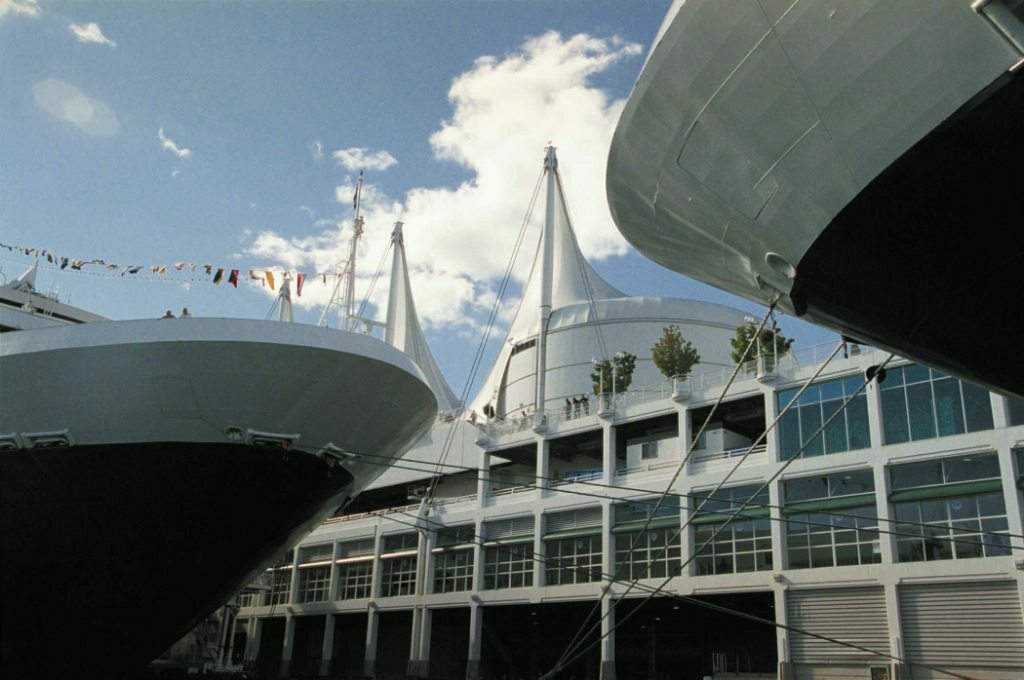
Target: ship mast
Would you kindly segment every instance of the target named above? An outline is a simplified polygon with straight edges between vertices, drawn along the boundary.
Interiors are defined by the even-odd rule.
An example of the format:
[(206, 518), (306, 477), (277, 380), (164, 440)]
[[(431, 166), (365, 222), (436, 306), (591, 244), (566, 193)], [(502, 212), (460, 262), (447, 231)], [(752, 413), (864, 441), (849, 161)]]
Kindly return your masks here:
[(332, 306), (338, 306), (339, 326), (341, 330), (354, 331), (357, 320), (355, 316), (354, 304), (355, 294), (355, 279), (357, 252), (358, 243), (363, 233), (364, 222), (360, 212), (361, 204), (361, 191), (364, 181), (363, 172), (360, 171), (353, 200), (353, 206), (355, 215), (348, 259), (336, 264), (336, 282), (330, 298), (322, 313), (317, 326), (325, 326), (329, 311)]

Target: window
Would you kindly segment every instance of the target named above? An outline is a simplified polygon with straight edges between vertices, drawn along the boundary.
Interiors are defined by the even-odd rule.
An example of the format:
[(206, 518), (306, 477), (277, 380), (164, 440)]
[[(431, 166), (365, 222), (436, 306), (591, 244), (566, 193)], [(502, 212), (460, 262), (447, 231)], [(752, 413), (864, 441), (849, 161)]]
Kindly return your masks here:
[(327, 600), (330, 577), (330, 566), (321, 566), (317, 567), (300, 568), (299, 572), (298, 595), (298, 601), (302, 603), (323, 601)]
[(528, 515), (519, 517), (488, 522), (484, 526), (484, 534), (487, 539), (484, 550), (484, 589), (494, 589), (529, 587), (533, 585), (534, 560), (533, 547), (534, 516)]
[(370, 597), (373, 565), (372, 557), (363, 561), (340, 564), (338, 566), (338, 582), (336, 599), (341, 600), (360, 599)]
[(387, 559), (382, 558), (381, 586), (381, 597), (390, 597), (415, 594), (417, 560), (416, 555), (411, 556), (399, 557)]
[(1014, 398), (1006, 398), (1006, 405), (1007, 423), (1011, 426), (1024, 424), (1024, 399)]
[(895, 512), (899, 561), (924, 561), (1010, 555), (1008, 536), (1008, 525), (997, 456), (994, 452), (894, 466), (889, 470), (893, 492), (890, 497)]
[(270, 598), (270, 605), (287, 604), (290, 600), (290, 590), (291, 584), (292, 570), (291, 567), (274, 571), (272, 579), (272, 584)]
[[(694, 516), (692, 520), (697, 575), (726, 574), (768, 570), (772, 569), (771, 528), (768, 488), (760, 489), (760, 484), (722, 489), (712, 496), (709, 492), (695, 493), (691, 502), (694, 508)], [(751, 502), (733, 519), (734, 515), (749, 498)]]
[[(843, 403), (860, 389), (865, 381), (859, 376), (810, 385), (779, 422), (780, 454), (783, 459), (789, 459), (795, 456), (802, 446), (807, 445), (799, 456), (809, 457), (867, 448), (870, 443), (866, 396), (863, 390), (854, 398), (840, 415), (820, 434), (813, 436), (830, 417), (842, 408)], [(780, 413), (793, 399), (800, 390), (795, 388), (778, 392), (777, 404)]]
[(467, 591), (472, 589), (475, 533), (473, 524), (456, 527), (447, 527), (437, 530), (437, 546), (434, 550), (434, 579), (433, 592), (437, 593)]
[(383, 540), (383, 550), (381, 556), (381, 597), (390, 597), (415, 594), (416, 582), (417, 559), (419, 535), (416, 531), (407, 533), (385, 536)]
[(495, 545), (490, 545), (485, 548), (484, 583), (484, 589), (501, 589), (508, 588), (529, 587), (533, 585), (533, 546), (531, 537), (530, 542), (524, 542)]
[(983, 388), (958, 380), (936, 370), (918, 365), (909, 365), (888, 370), (886, 380), (880, 385), (881, 395), (884, 444), (892, 444), (991, 429), (993, 425), (990, 396)]
[(790, 480), (784, 483), (788, 567), (796, 569), (879, 563), (881, 559), (873, 472), (868, 470)]
[(600, 533), (550, 540), (546, 538), (544, 542), (546, 555), (546, 585), (565, 585), (579, 583), (597, 582), (601, 580), (602, 564), (602, 537)]
[(241, 593), (238, 598), (240, 608), (261, 606), (261, 593), (257, 591), (252, 591)]
[(669, 575), (678, 575), (681, 570), (680, 529), (678, 498), (672, 497), (665, 500), (655, 513), (656, 499), (630, 502), (614, 505), (614, 526), (612, 530), (615, 535), (616, 571), (620, 578), (634, 579), (643, 578), (662, 578)]

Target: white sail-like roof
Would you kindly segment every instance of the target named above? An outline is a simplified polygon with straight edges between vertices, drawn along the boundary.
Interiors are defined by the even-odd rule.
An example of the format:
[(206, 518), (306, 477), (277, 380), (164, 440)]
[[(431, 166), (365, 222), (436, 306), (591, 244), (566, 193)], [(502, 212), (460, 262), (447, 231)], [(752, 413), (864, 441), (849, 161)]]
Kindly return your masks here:
[(457, 408), (459, 401), (447, 383), (430, 350), (419, 322), (410, 283), (402, 233), (402, 223), (398, 222), (395, 226), (392, 238), (394, 250), (386, 324), (386, 342), (400, 350), (413, 359), (423, 372), (437, 399), (439, 412)]
[[(490, 374), (473, 402), (473, 409), (480, 413), (484, 405), (495, 399), (501, 387), (504, 373), (510, 357), (516, 347), (538, 336), (540, 329), (545, 282), (550, 282), (549, 298), (551, 311), (583, 304), (587, 310), (593, 301), (629, 297), (601, 278), (585, 259), (580, 250), (569, 216), (561, 182), (557, 172), (557, 160), (552, 147), (545, 162), (546, 172), (549, 178), (548, 214), (545, 218), (534, 260), (521, 303)], [(550, 239), (550, 277), (545, 277), (544, 267), (546, 239)]]

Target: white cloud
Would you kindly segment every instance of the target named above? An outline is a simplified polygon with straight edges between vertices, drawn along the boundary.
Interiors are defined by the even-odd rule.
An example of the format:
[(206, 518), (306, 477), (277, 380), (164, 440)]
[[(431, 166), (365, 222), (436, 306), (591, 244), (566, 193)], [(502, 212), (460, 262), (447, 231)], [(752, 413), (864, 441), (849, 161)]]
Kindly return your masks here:
[(37, 105), (56, 119), (73, 124), (85, 133), (96, 136), (112, 136), (118, 132), (119, 124), (116, 114), (106, 103), (88, 96), (75, 86), (57, 78), (48, 78), (35, 84), (32, 89), (33, 95)]
[[(455, 78), (448, 93), (453, 113), (430, 138), (437, 160), (454, 162), (471, 172), (472, 178), (456, 187), (415, 187), (400, 198), (389, 197), (371, 183), (364, 184), (361, 203), (367, 227), (361, 245), (357, 294), (362, 297), (388, 243), (393, 223), (400, 219), (405, 223), (405, 240), (417, 310), (426, 325), (461, 332), (478, 332), (491, 307), (542, 166), (547, 141), (557, 145), (563, 182), (580, 244), (586, 256), (597, 259), (625, 253), (627, 246), (614, 226), (604, 196), (605, 165), (611, 136), (624, 102), (612, 100), (588, 80), (618, 61), (641, 54), (640, 45), (579, 35), (566, 38), (552, 32), (526, 41), (517, 52), (501, 57), (481, 57), (470, 70)], [(352, 226), (350, 215), (354, 184), (350, 176), (334, 192), (342, 214), (314, 224), (324, 230), (312, 236), (288, 239), (272, 232), (259, 233), (246, 249), (245, 254), (301, 271), (333, 271), (334, 264), (346, 257)], [(533, 228), (517, 260), (516, 280), (521, 283), (532, 260), (543, 206), (541, 198), (533, 212)], [(308, 308), (323, 306), (331, 289), (318, 282), (306, 289), (296, 303)], [(387, 265), (382, 280), (374, 288), (371, 300), (380, 311), (386, 307)], [(501, 318), (508, 322), (515, 308), (514, 302), (503, 304)], [(366, 148), (345, 150), (366, 158)]]
[(332, 155), (341, 165), (351, 172), (365, 170), (382, 172), (397, 164), (397, 160), (387, 150), (382, 150), (371, 153), (367, 147), (354, 147), (334, 151)]
[(158, 138), (161, 143), (162, 148), (170, 151), (180, 158), (186, 158), (190, 157), (192, 153), (190, 149), (178, 146), (173, 140), (166, 136), (162, 127), (160, 127), (158, 131)]
[(323, 146), (320, 140), (318, 139), (312, 142), (308, 148), (312, 151), (313, 159), (318, 161), (324, 159)]
[(38, 5), (38, 0), (0, 0), (0, 20), (9, 15), (13, 16), (18, 15), (32, 17), (38, 17), (40, 13), (40, 9)]
[(76, 37), (79, 42), (107, 45), (111, 47), (116, 47), (116, 42), (106, 37), (98, 24), (94, 22), (84, 24), (70, 24), (69, 29)]
[(180, 170), (174, 170), (171, 172), (171, 176), (174, 177), (178, 176), (181, 172)]

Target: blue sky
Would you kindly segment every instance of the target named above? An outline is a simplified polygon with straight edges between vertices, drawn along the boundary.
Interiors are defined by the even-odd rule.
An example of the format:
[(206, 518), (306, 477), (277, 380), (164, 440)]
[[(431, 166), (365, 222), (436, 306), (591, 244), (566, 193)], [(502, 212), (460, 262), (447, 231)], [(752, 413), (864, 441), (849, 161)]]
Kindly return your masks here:
[[(582, 247), (597, 269), (614, 286), (635, 295), (664, 295), (724, 302), (760, 316), (760, 308), (660, 268), (628, 248), (610, 221), (602, 180), (611, 131), (669, 4), (667, 0), (636, 2), (205, 2), (73, 3), (0, 0), (0, 242), (126, 265), (193, 263), (229, 267), (303, 271), (328, 269), (343, 253), (351, 231), (351, 189), (359, 169), (366, 170), (365, 230), (357, 295), (362, 298), (396, 219), (403, 218), (416, 301), (436, 357), (458, 393), (529, 199), (548, 140), (557, 145), (568, 199)], [(153, 317), (186, 306), (199, 316), (265, 317), (274, 299), (270, 290), (245, 283), (235, 290), (184, 271), (142, 280), (88, 265), (82, 273), (41, 271), (40, 288), (57, 287), (72, 303), (113, 318)], [(300, 322), (316, 323), (326, 292), (308, 284), (295, 315)], [(834, 337), (791, 318), (781, 324), (805, 346)], [(18, 276), (28, 258), (1, 251), (4, 276)], [(379, 308), (387, 291), (382, 282), (370, 298)], [(530, 263), (516, 264), (520, 279)]]

